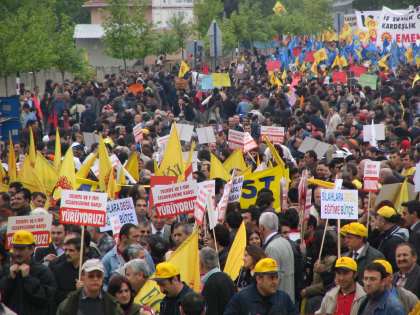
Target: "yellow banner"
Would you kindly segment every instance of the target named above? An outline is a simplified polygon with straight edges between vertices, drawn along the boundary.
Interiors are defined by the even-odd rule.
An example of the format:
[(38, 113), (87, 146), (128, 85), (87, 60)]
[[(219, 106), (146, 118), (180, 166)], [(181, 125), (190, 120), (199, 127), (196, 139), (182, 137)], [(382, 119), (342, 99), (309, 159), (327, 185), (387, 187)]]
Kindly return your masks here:
[(242, 188), (242, 193), (240, 201), (241, 208), (245, 209), (255, 204), (257, 199), (257, 194), (261, 189), (266, 188), (272, 191), (274, 199), (273, 208), (276, 209), (280, 209), (280, 182), (283, 172), (281, 167), (277, 166), (277, 167), (272, 168), (257, 172), (245, 175)]
[(215, 87), (230, 87), (231, 85), (231, 81), (228, 73), (212, 73), (213, 85)]

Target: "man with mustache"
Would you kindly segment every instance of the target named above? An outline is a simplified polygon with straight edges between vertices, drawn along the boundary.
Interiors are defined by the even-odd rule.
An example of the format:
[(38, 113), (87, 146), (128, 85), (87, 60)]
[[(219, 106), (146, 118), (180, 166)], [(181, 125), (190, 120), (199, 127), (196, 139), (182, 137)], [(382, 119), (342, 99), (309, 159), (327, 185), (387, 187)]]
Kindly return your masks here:
[(409, 243), (402, 243), (397, 246), (395, 254), (396, 258), (396, 261), (399, 271), (394, 274), (394, 278), (393, 283), (398, 287), (402, 287), (414, 293), (418, 298), (420, 295), (420, 267), (417, 263), (417, 254), (415, 249), (413, 245)]
[(33, 314), (42, 315), (46, 315), (50, 314), (51, 309), (56, 288), (54, 278), (50, 270), (44, 265), (35, 262), (32, 258), (34, 252), (35, 242), (33, 234), (25, 230), (21, 230), (14, 233), (12, 237), (12, 259), (10, 265), (9, 271), (4, 273), (0, 280), (0, 290), (5, 293), (3, 298), (4, 304), (20, 315), (29, 315)]

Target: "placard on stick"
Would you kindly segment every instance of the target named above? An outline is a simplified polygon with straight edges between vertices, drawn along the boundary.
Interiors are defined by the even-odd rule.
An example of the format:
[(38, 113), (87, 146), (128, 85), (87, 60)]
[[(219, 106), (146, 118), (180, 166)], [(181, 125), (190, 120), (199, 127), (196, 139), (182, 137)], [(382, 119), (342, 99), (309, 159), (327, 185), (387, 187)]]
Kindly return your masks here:
[(112, 225), (110, 220), (117, 216), (118, 221), (121, 226), (127, 223), (131, 223), (137, 225), (138, 223), (137, 216), (135, 210), (134, 204), (133, 203), (133, 199), (131, 197), (109, 201), (107, 202), (106, 213), (106, 222), (105, 226), (101, 227), (99, 231), (103, 232), (112, 230)]
[(51, 213), (46, 215), (39, 215), (17, 216), (9, 217), (7, 225), (7, 248), (11, 248), (11, 243), (12, 237), (14, 233), (20, 230), (25, 230), (30, 232), (34, 235), (35, 241), (35, 246), (48, 246), (49, 244), (51, 229), (52, 221), (52, 217)]
[(358, 220), (358, 194), (357, 190), (347, 190), (321, 189), (321, 219), (337, 219)]

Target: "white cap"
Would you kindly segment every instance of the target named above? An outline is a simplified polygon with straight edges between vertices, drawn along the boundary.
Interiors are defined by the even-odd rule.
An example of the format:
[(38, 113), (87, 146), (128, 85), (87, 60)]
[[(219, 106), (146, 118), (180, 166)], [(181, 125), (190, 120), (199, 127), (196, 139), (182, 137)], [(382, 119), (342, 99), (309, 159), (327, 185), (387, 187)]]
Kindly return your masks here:
[(49, 141), (49, 137), (50, 136), (47, 135), (43, 136), (42, 140), (44, 143), (48, 143)]
[(82, 271), (87, 272), (98, 271), (102, 271), (100, 272), (104, 273), (104, 267), (102, 263), (99, 259), (88, 259), (82, 266)]

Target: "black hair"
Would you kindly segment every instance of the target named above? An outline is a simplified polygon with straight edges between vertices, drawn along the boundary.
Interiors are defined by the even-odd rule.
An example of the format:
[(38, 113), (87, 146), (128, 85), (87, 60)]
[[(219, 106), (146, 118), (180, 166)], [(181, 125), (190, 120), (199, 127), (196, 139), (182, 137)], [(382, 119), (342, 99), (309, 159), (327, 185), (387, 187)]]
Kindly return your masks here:
[(200, 315), (204, 312), (206, 303), (204, 299), (200, 294), (193, 292), (185, 295), (182, 299), (180, 304), (185, 315)]
[(68, 239), (64, 242), (64, 245), (72, 245), (78, 250), (76, 251), (80, 251), (81, 247), (81, 238), (77, 237), (76, 238), (72, 238)]
[(226, 223), (228, 224), (230, 228), (234, 229), (238, 229), (242, 222), (242, 217), (240, 213), (236, 211), (231, 211), (226, 214)]
[(119, 234), (121, 239), (122, 236), (126, 236), (128, 239), (129, 233), (131, 228), (137, 228), (137, 226), (131, 223), (128, 223), (124, 224), (121, 228), (121, 229)]
[(386, 271), (384, 266), (382, 264), (375, 262), (377, 263), (373, 262), (366, 266), (364, 271), (375, 271), (380, 273), (381, 275), (381, 280), (387, 277), (388, 275)]
[[(225, 247), (229, 246), (230, 242), (230, 235), (229, 231), (225, 226), (221, 224), (217, 224), (214, 228), (214, 233), (217, 241), (221, 246)], [(211, 231), (209, 235), (213, 238), (213, 234)]]
[(25, 200), (30, 201), (31, 197), (31, 193), (27, 188), (23, 188), (19, 190), (15, 193), (18, 194), (18, 193), (22, 194)]
[(410, 251), (411, 251), (411, 255), (417, 257), (417, 253), (416, 248), (413, 246), (414, 245), (408, 242), (404, 242), (399, 244), (398, 244), (396, 248), (396, 249), (400, 247), (405, 246), (409, 247)]

